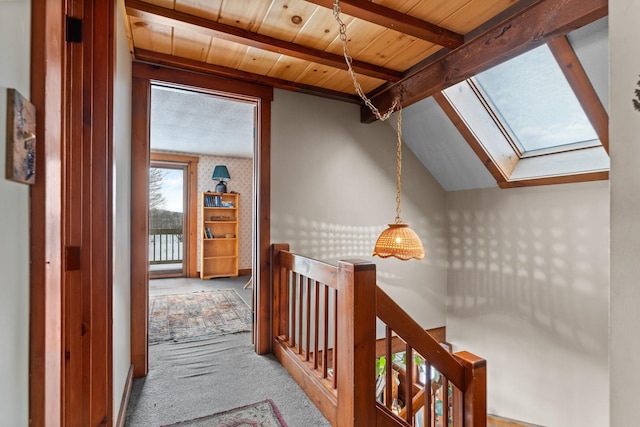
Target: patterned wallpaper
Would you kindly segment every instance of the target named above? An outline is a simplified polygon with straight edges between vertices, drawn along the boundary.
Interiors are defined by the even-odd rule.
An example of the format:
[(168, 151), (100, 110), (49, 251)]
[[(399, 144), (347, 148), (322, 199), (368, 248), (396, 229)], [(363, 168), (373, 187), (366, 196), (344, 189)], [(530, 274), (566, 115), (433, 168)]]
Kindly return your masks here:
[[(154, 150), (154, 152), (160, 152), (193, 156), (199, 157), (198, 170), (198, 200), (200, 200), (200, 193), (204, 191), (214, 191), (217, 183), (211, 179), (215, 165), (221, 164), (227, 166), (231, 178), (227, 183), (227, 192), (234, 191), (239, 192), (239, 258), (238, 263), (239, 269), (252, 269), (252, 230), (253, 176), (253, 158), (228, 157), (196, 154), (164, 150)], [(197, 236), (202, 236), (201, 212), (198, 207), (198, 225)], [(197, 253), (198, 272), (200, 270), (200, 241), (198, 238)]]
[[(239, 269), (252, 269), (252, 239), (253, 163), (253, 159), (249, 158), (226, 157), (205, 155), (199, 155), (198, 174), (198, 192), (209, 191), (214, 191), (217, 182), (211, 179), (215, 165), (221, 164), (226, 165), (231, 179), (226, 183), (228, 192), (234, 191), (239, 192)], [(198, 209), (198, 236), (202, 234), (201, 225), (201, 213)], [(200, 258), (200, 245), (198, 245), (198, 261)]]

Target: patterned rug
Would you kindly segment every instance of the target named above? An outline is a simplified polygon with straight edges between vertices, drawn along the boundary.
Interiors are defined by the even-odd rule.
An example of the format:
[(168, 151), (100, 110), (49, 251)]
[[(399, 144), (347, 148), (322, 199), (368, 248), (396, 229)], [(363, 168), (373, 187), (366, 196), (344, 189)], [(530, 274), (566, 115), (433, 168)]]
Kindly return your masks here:
[(273, 401), (269, 399), (263, 401), (222, 412), (204, 417), (172, 424), (164, 427), (178, 426), (191, 427), (287, 427), (278, 410)]
[(251, 309), (240, 297), (235, 290), (214, 290), (212, 291), (171, 295), (154, 296), (149, 298), (149, 342), (152, 343), (171, 340), (175, 341), (199, 338), (214, 335), (251, 331)]

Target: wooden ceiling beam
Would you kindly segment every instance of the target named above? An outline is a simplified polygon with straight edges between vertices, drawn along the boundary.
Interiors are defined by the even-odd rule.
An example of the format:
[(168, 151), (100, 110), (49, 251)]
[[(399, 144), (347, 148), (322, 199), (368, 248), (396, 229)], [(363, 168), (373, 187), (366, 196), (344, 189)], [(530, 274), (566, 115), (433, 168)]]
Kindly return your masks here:
[[(341, 11), (353, 17), (367, 21), (432, 43), (452, 49), (460, 47), (464, 42), (464, 36), (431, 23), (402, 13), (390, 8), (380, 5), (369, 0), (340, 0), (339, 4)], [(333, 9), (334, 0), (305, 0), (308, 2), (332, 9)]]
[(250, 73), (235, 69), (160, 53), (141, 49), (135, 49), (134, 54), (137, 61), (203, 73), (231, 79), (238, 81), (243, 81), (293, 91), (356, 104), (360, 103), (360, 98), (355, 95), (308, 85), (301, 84), (286, 80)]
[[(348, 69), (343, 56), (329, 53), (297, 44), (266, 36), (228, 25), (218, 23), (207, 19), (155, 5), (138, 0), (125, 0), (126, 11), (129, 16), (164, 25), (181, 28), (225, 40), (280, 54), (340, 69)], [(399, 82), (403, 73), (361, 61), (353, 60), (352, 65), (355, 72), (367, 76), (391, 82)]]
[[(379, 110), (384, 111), (390, 107), (397, 96), (401, 96), (403, 108), (413, 104), (489, 68), (603, 17), (608, 15), (608, 0), (543, 0), (515, 14), (429, 65), (391, 86), (386, 90), (370, 97), (373, 103)], [(361, 108), (361, 122), (368, 123), (375, 121), (375, 116), (364, 104)]]

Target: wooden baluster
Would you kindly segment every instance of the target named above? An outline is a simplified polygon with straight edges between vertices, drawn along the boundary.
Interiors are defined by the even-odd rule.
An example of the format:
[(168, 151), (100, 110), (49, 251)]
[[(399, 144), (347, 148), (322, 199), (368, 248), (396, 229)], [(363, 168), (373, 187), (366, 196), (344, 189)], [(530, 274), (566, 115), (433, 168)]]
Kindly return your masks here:
[(391, 409), (393, 398), (392, 392), (393, 390), (393, 386), (392, 382), (394, 379), (392, 373), (392, 331), (389, 326), (385, 326), (385, 334), (386, 346), (385, 355), (386, 359), (385, 374), (385, 390), (386, 404), (387, 408)]
[(311, 279), (307, 277), (306, 308), (306, 344), (305, 361), (310, 361), (311, 337), (310, 327), (311, 323)]
[(414, 369), (413, 368), (414, 363), (413, 360), (413, 351), (412, 347), (408, 344), (406, 344), (406, 350), (405, 357), (406, 355), (405, 376), (405, 394), (404, 398), (405, 402), (406, 420), (410, 425), (414, 425), (413, 418), (413, 373)]
[(432, 400), (431, 395), (432, 389), (431, 370), (431, 366), (425, 359), (425, 370), (424, 397), (423, 420), (423, 427), (432, 427)]
[(295, 347), (296, 343), (296, 304), (297, 296), (296, 298), (297, 284), (299, 279), (299, 275), (297, 273), (293, 273), (292, 277), (291, 286), (290, 320), (290, 324), (291, 330), (289, 343), (290, 347)]
[(464, 419), (463, 397), (463, 393), (456, 387), (454, 387), (453, 394), (452, 411), (453, 409), (453, 427), (463, 427)]
[(318, 349), (319, 339), (319, 312), (320, 304), (319, 306), (320, 292), (320, 284), (318, 281), (314, 281), (315, 293), (315, 298), (314, 327), (314, 355), (313, 362), (314, 370), (318, 370), (318, 361), (319, 353)]
[(443, 426), (448, 426), (449, 416), (449, 382), (447, 378), (443, 376), (442, 387), (443, 387), (442, 396), (442, 408)]
[(329, 286), (324, 285), (324, 324), (323, 337), (324, 341), (322, 358), (323, 356), (323, 378), (327, 379), (328, 375), (328, 355), (329, 341), (328, 337), (329, 333)]
[(302, 354), (303, 344), (304, 344), (303, 337), (304, 332), (303, 325), (303, 318), (304, 314), (303, 310), (304, 306), (304, 285), (305, 281), (308, 281), (308, 278), (304, 276), (300, 276), (298, 284), (299, 288), (298, 314), (298, 354)]
[(333, 370), (333, 388), (336, 389), (338, 388), (337, 376), (338, 362), (338, 353), (339, 349), (338, 340), (338, 293), (336, 289), (333, 292), (334, 297), (333, 312), (334, 329), (333, 350), (332, 366)]

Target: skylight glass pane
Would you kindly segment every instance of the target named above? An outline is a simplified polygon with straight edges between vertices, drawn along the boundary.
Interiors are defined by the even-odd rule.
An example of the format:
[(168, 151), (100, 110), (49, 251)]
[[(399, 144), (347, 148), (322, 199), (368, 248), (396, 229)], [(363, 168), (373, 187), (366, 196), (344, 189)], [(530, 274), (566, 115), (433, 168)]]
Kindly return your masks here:
[(505, 125), (525, 152), (562, 146), (579, 142), (598, 140), (598, 137), (590, 123), (555, 59), (547, 46), (543, 45), (526, 53), (475, 76), (475, 79)]

